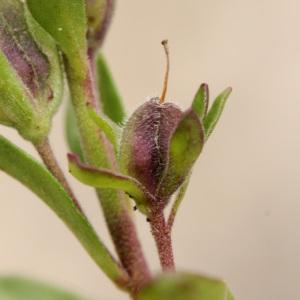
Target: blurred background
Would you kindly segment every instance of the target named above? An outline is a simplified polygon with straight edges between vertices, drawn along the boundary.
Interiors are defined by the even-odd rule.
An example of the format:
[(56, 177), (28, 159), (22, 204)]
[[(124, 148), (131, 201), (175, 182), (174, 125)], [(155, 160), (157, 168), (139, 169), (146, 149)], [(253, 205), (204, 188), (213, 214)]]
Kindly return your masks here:
[[(185, 108), (189, 106), (200, 82), (208, 82), (212, 98), (228, 86), (233, 86), (233, 91), (221, 120), (206, 146), (195, 168), (187, 195), (176, 220), (174, 231), (174, 248), (178, 270), (188, 270), (225, 278), (238, 300), (269, 299), (276, 300), (299, 298), (300, 254), (300, 186), (300, 141), (299, 126), (300, 104), (300, 21), (299, 16), (300, 2), (296, 0), (276, 0), (244, 1), (232, 0), (142, 1), (138, 0), (124, 1), (118, 0), (114, 21), (105, 44), (104, 50), (127, 107), (129, 114), (149, 96), (160, 95), (165, 62), (165, 58), (159, 41), (168, 37), (171, 54), (171, 72), (168, 99)], [(0, 274), (12, 274), (19, 273), (54, 283), (95, 299), (121, 300), (128, 298), (125, 294), (118, 292), (88, 256), (73, 236), (57, 218), (37, 197), (4, 174), (0, 172)], [(112, 247), (93, 191), (70, 178), (84, 208), (105, 241)], [(62, 107), (56, 118), (51, 137), (57, 155), (64, 169), (67, 170), (63, 123), (64, 111)], [(159, 265), (153, 242), (145, 219), (136, 212), (137, 225), (148, 258), (154, 271), (159, 271)], [(14, 131), (1, 127), (0, 132), (36, 156), (32, 147), (20, 139)]]

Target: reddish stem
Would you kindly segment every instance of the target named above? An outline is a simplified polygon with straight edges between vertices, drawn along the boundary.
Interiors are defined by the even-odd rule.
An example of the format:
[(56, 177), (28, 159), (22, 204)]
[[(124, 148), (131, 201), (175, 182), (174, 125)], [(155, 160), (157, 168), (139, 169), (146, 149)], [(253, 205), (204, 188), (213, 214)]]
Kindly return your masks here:
[(157, 247), (162, 268), (165, 271), (171, 271), (175, 270), (175, 266), (173, 254), (171, 235), (171, 230), (166, 222), (164, 216), (162, 208), (161, 210), (155, 212), (151, 214), (150, 220), (151, 230), (155, 240)]
[(50, 144), (48, 138), (47, 138), (35, 146), (35, 147), (47, 168), (52, 174), (61, 184), (65, 189), (69, 195), (72, 199), (74, 203), (81, 212), (83, 212), (80, 205), (73, 192), (66, 178), (57, 161)]

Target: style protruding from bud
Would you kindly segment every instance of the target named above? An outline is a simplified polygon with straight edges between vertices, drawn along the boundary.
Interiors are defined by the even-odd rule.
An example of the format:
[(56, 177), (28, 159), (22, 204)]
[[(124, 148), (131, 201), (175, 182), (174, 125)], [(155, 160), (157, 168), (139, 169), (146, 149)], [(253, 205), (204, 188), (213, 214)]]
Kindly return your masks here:
[(166, 56), (166, 63), (167, 61), (165, 74), (163, 88), (162, 93), (160, 97), (160, 104), (164, 103), (167, 91), (168, 85), (169, 74), (170, 66), (170, 57), (169, 53), (168, 40), (164, 40), (160, 43), (163, 45)]

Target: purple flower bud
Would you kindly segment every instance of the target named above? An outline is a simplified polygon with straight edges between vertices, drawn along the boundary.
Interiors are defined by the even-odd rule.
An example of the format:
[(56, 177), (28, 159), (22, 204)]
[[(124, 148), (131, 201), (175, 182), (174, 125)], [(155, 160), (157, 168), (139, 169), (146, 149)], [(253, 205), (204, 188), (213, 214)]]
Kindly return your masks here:
[(120, 154), (123, 172), (139, 180), (148, 190), (152, 195), (156, 196), (159, 185), (168, 163), (169, 149), (170, 139), (182, 115), (181, 110), (173, 104), (169, 103), (160, 104), (158, 98), (153, 98), (141, 106), (136, 110), (129, 120), (124, 130)]

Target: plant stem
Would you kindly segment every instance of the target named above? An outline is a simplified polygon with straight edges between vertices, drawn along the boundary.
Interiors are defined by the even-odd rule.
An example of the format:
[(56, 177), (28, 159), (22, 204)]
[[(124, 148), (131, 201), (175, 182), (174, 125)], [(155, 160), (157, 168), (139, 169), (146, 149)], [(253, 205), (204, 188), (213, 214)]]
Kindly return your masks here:
[[(144, 257), (134, 224), (129, 209), (127, 196), (123, 192), (107, 189), (98, 189), (97, 191), (106, 221), (116, 249), (122, 264), (130, 276), (132, 283), (131, 290), (134, 295), (143, 285), (150, 280), (150, 273)], [(92, 166), (109, 168), (116, 171), (117, 166), (116, 159), (111, 145), (105, 136), (90, 117), (88, 110), (88, 106), (96, 107), (96, 101), (92, 77), (90, 67), (85, 78), (80, 76), (76, 76), (77, 72), (66, 62), (66, 69), (73, 103), (81, 139), (82, 148), (85, 160)]]
[(162, 268), (165, 271), (171, 271), (175, 270), (175, 266), (173, 253), (171, 235), (171, 231), (167, 223), (166, 223), (162, 209), (154, 212), (150, 217), (149, 221), (151, 226), (151, 230), (155, 240), (157, 247)]
[(69, 195), (72, 199), (74, 203), (81, 212), (83, 212), (80, 205), (73, 192), (71, 188), (56, 159), (50, 144), (48, 138), (45, 138), (43, 141), (35, 145), (35, 147), (41, 158), (48, 169), (52, 174), (62, 185), (68, 193)]

